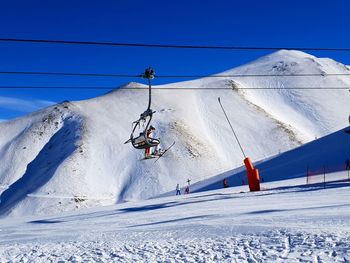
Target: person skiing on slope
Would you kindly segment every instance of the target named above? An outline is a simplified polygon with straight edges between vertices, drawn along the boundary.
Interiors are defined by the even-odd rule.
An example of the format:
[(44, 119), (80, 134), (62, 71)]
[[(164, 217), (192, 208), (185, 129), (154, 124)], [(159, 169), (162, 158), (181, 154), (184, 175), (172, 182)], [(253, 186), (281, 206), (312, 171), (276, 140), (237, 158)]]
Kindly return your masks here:
[(176, 195), (181, 195), (180, 188), (179, 184), (177, 184), (176, 189)]
[(224, 189), (225, 188), (229, 187), (228, 182), (229, 181), (225, 178), (224, 177), (223, 184)]
[(189, 178), (187, 181), (188, 185), (186, 187), (184, 192), (185, 194), (189, 194), (190, 192), (190, 187), (189, 189), (191, 180)]
[[(147, 131), (146, 132), (146, 137), (149, 138), (153, 138), (153, 131), (156, 129), (151, 125)], [(152, 147), (149, 147), (145, 148), (145, 157), (149, 157), (151, 155), (150, 152), (150, 148)]]

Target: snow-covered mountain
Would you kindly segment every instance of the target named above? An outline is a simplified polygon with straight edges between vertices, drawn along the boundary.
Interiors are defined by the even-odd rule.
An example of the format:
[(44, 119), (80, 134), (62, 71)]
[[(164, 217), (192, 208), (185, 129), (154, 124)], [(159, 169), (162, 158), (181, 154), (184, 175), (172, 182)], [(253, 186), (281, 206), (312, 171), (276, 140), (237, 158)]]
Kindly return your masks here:
[[(85, 101), (61, 103), (16, 120), (0, 123), (0, 215), (44, 214), (78, 209), (82, 207), (111, 204), (122, 201), (148, 198), (174, 189), (177, 183), (183, 183), (188, 179), (197, 182), (242, 165), (243, 158), (217, 101), (220, 96), (246, 154), (256, 161), (290, 149), (345, 127), (350, 109), (348, 90), (335, 89), (320, 90), (300, 89), (264, 89), (287, 87), (346, 87), (350, 85), (350, 78), (346, 76), (327, 76), (281, 77), (285, 75), (305, 73), (350, 73), (349, 68), (331, 59), (319, 58), (297, 51), (279, 51), (246, 65), (227, 71), (221, 74), (279, 74), (279, 77), (243, 77), (209, 78), (158, 86), (152, 92), (152, 109), (156, 111), (153, 122), (156, 129), (156, 136), (161, 138), (163, 148), (175, 141), (175, 146), (155, 164), (152, 160), (140, 161), (144, 152), (132, 148), (130, 144), (123, 144), (130, 136), (132, 122), (147, 108), (148, 92), (142, 84), (132, 83), (103, 96)], [(223, 91), (222, 87), (233, 87)]]

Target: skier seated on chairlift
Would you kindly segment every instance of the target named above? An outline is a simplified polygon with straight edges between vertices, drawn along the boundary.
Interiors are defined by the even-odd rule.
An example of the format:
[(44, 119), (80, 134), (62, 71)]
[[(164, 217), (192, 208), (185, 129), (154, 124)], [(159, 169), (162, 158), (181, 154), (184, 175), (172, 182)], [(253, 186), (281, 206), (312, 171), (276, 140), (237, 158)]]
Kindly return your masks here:
[[(161, 150), (159, 149), (159, 145), (158, 145), (154, 147), (149, 147), (145, 148), (145, 156), (146, 158), (152, 155), (157, 155), (161, 153)], [(153, 133), (155, 130), (155, 128), (151, 125), (147, 131), (146, 133), (146, 137), (149, 138), (153, 138)], [(154, 148), (152, 152), (151, 154), (151, 148)]]
[[(149, 138), (153, 138), (153, 131), (156, 129), (151, 125), (147, 131), (146, 132), (146, 137)], [(151, 147), (147, 147), (146, 149), (145, 147), (145, 157), (147, 157), (151, 155), (150, 150)]]

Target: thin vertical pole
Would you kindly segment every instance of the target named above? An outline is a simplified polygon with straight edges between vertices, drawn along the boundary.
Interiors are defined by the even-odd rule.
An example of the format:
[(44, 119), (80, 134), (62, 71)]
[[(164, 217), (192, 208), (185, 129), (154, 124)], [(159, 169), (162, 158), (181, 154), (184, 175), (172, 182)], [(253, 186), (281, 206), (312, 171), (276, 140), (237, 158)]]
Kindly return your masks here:
[(218, 97), (218, 101), (226, 118), (228, 122), (235, 137), (241, 150), (244, 157), (245, 159), (246, 157), (246, 156), (241, 145), (235, 132), (231, 124), (225, 111), (222, 104), (221, 105), (220, 97)]
[(151, 82), (150, 78), (148, 78), (149, 90), (149, 101), (147, 110), (149, 110), (151, 105)]
[(324, 189), (326, 186), (326, 169), (324, 165), (323, 169), (324, 167)]

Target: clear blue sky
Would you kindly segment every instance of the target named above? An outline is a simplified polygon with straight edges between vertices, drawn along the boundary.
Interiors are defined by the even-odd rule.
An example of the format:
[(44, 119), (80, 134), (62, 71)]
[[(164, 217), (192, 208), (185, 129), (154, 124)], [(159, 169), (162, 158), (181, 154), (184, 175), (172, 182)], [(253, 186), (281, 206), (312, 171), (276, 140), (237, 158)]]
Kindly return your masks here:
[[(149, 43), (183, 45), (266, 46), (327, 47), (350, 48), (349, 18), (350, 1), (248, 1), (212, 1), (208, 0), (158, 1), (123, 1), (119, 0), (103, 1), (73, 0), (67, 1), (12, 0), (2, 1), (0, 11), (0, 38), (17, 38), (92, 41)], [(56, 71), (61, 72), (135, 74), (142, 73), (146, 67), (153, 66), (159, 75), (204, 74), (218, 73), (253, 60), (267, 53), (266, 51), (253, 51), (184, 50), (126, 47), (117, 47), (19, 43), (0, 43), (0, 71)], [(105, 93), (105, 91), (77, 90), (0, 90), (0, 119), (10, 119), (48, 105), (50, 101), (77, 100), (89, 98)], [(8, 85), (61, 86), (118, 86), (129, 81), (143, 81), (139, 79), (96, 78), (33, 76), (10, 76), (0, 75), (0, 86)], [(343, 63), (350, 65), (350, 53), (342, 52), (310, 52), (317, 56), (330, 57)], [(154, 84), (164, 83), (164, 80), (157, 79)]]

